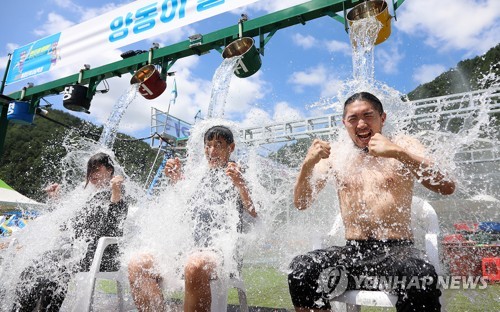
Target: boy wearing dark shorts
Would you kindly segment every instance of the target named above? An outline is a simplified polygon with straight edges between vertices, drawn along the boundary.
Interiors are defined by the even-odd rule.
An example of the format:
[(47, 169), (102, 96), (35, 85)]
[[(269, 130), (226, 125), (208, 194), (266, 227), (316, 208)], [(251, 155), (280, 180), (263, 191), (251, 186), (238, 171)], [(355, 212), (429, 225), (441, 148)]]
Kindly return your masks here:
[(372, 288), (367, 281), (374, 278), (384, 280), (397, 279), (397, 283), (391, 282), (390, 288), (398, 294), (397, 311), (440, 311), (439, 297), (441, 293), (436, 287), (437, 278), (435, 270), (413, 246), (413, 235), (410, 225), (411, 209), (414, 181), (418, 180), (422, 185), (432, 191), (445, 195), (452, 194), (455, 188), (454, 182), (436, 168), (431, 160), (425, 157), (426, 151), (422, 144), (414, 138), (402, 135), (389, 138), (382, 135), (382, 129), (387, 117), (379, 98), (367, 92), (359, 92), (347, 99), (344, 105), (343, 122), (349, 138), (332, 144), (315, 139), (303, 162), (294, 190), (294, 204), (300, 210), (308, 208), (328, 181), (332, 181), (338, 194), (340, 211), (345, 227), (346, 246), (317, 250), (295, 257), (290, 266), (289, 284), (292, 301), (297, 311), (321, 311), (330, 309), (329, 300), (347, 289)]

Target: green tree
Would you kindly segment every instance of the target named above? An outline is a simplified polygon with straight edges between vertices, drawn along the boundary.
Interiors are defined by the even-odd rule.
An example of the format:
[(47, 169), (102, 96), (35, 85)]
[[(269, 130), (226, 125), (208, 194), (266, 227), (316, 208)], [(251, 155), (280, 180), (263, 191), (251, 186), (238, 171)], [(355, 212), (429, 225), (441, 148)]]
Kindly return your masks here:
[[(28, 126), (9, 123), (4, 149), (4, 153), (0, 162), (0, 178), (24, 195), (39, 200), (43, 200), (44, 196), (42, 189), (49, 182), (62, 181), (61, 160), (66, 156), (67, 151), (64, 145), (69, 141), (77, 143), (85, 138), (89, 140), (98, 140), (102, 129), (93, 124), (59, 110), (51, 110), (49, 114), (50, 118), (67, 125), (75, 130), (70, 130), (62, 126), (40, 117), (36, 116), (34, 125)], [(119, 163), (124, 169), (126, 173), (136, 181), (143, 183), (153, 163), (156, 153), (146, 142), (136, 140), (132, 137), (124, 134), (119, 134), (113, 150)]]
[(455, 68), (450, 69), (437, 77), (431, 82), (420, 85), (414, 90), (408, 93), (409, 100), (415, 100), (434, 97), (447, 95), (488, 88), (499, 81), (500, 75), (500, 44), (491, 49), (483, 55), (470, 59), (460, 61)]
[(279, 163), (286, 165), (293, 168), (299, 167), (303, 160), (306, 154), (309, 147), (312, 143), (312, 138), (302, 138), (304, 139), (299, 139), (291, 143), (287, 144), (280, 148), (275, 152), (269, 153), (269, 158), (274, 160)]

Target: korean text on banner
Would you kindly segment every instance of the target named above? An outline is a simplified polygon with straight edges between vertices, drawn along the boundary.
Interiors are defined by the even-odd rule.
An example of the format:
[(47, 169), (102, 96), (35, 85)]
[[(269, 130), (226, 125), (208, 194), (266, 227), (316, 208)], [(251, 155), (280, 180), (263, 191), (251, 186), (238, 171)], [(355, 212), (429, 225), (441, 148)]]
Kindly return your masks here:
[(77, 25), (71, 27), (57, 34), (44, 38), (15, 50), (13, 54), (6, 83), (10, 84), (56, 68), (61, 68), (77, 63), (81, 64), (88, 63), (89, 56), (101, 53), (103, 51), (119, 48), (199, 21), (260, 0), (164, 0), (160, 1), (148, 0), (139, 0)]

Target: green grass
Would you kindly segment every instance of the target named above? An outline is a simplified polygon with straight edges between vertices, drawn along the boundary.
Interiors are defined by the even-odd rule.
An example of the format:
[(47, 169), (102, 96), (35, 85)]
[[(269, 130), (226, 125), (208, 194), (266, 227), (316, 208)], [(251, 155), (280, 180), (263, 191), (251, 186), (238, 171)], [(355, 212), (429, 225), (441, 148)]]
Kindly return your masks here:
[[(251, 306), (293, 309), (293, 307), (288, 290), (287, 275), (271, 267), (256, 266), (254, 267), (244, 267), (242, 273), (246, 288), (248, 303)], [(236, 289), (231, 289), (229, 295), (228, 302), (231, 304), (238, 304), (238, 297)]]
[[(248, 305), (253, 306), (275, 308), (283, 308), (292, 311), (293, 309), (288, 290), (287, 279), (287, 275), (272, 267), (264, 266), (248, 266), (243, 268), (242, 272), (247, 292)], [(500, 284), (488, 285), (484, 290), (444, 290), (442, 298), (443, 307), (443, 311), (454, 312), (493, 312), (500, 311)], [(107, 280), (97, 281), (97, 286), (101, 293), (108, 294), (113, 294), (117, 293), (116, 282), (111, 283)], [(178, 291), (166, 294), (166, 297), (174, 300), (178, 306), (182, 307), (182, 302), (184, 295), (182, 291)], [(238, 304), (237, 290), (231, 289), (229, 294), (228, 303), (236, 305)], [(361, 312), (395, 311), (394, 308), (389, 309), (369, 307), (363, 307)]]
[[(262, 266), (254, 266), (250, 267), (244, 267), (242, 272), (247, 291), (248, 304), (252, 306), (293, 309), (288, 291), (287, 278), (286, 274), (280, 272), (274, 268)], [(454, 312), (473, 312), (500, 311), (500, 284), (488, 285), (484, 290), (443, 290), (443, 311)], [(236, 290), (232, 289), (229, 295), (229, 304), (238, 304), (238, 298)], [(389, 309), (368, 307), (363, 307), (362, 312), (391, 311), (396, 311), (393, 308)]]
[(500, 284), (488, 285), (484, 290), (447, 290), (443, 291), (443, 297), (448, 311), (453, 312), (469, 312), (500, 311)]

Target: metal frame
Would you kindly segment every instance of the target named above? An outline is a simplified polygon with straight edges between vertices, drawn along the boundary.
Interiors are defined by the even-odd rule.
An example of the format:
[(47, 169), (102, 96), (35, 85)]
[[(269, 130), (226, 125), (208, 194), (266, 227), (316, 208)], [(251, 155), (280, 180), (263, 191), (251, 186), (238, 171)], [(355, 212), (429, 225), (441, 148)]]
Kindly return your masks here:
[[(440, 122), (445, 122), (455, 118), (463, 118), (478, 112), (480, 103), (487, 103), (487, 114), (500, 114), (500, 86), (488, 89), (418, 100), (410, 102), (416, 111), (411, 120), (418, 123), (431, 122), (432, 125), (436, 125)], [(335, 136), (342, 121), (342, 113), (333, 114), (292, 121), (270, 124), (262, 126), (245, 128), (240, 131), (241, 142), (250, 145), (264, 145), (320, 136)], [(456, 154), (456, 158), (459, 163), (472, 163), (496, 161), (500, 161), (500, 148), (492, 144), (487, 140), (479, 140), (486, 146), (465, 149)], [(166, 113), (155, 108), (154, 116), (152, 111), (151, 134), (157, 132), (164, 124), (154, 124), (159, 115)], [(452, 105), (460, 105), (458, 109), (446, 110)], [(432, 112), (418, 113), (420, 111), (432, 109)], [(425, 131), (434, 129), (421, 129)], [(152, 148), (158, 148), (152, 144)]]
[[(155, 107), (151, 107), (151, 121), (150, 132), (152, 136), (150, 146), (158, 148), (157, 147), (161, 145), (162, 139), (157, 136), (152, 135), (155, 134), (159, 134), (163, 135), (163, 131), (164, 131), (167, 125), (168, 119), (170, 117), (180, 121), (188, 125), (192, 125), (191, 124), (183, 120), (173, 116)], [(184, 139), (185, 138), (167, 137), (175, 143), (175, 141)]]
[[(168, 70), (177, 59), (193, 55), (202, 55), (213, 49), (219, 49), (238, 38), (238, 24), (202, 36), (194, 44), (192, 40), (183, 41), (163, 48), (156, 49), (152, 48), (148, 53), (143, 53), (112, 63), (99, 67), (83, 71), (81, 84), (89, 84), (90, 89), (102, 80), (132, 72), (147, 64), (150, 58), (150, 63), (159, 65)], [(328, 15), (334, 15), (340, 11), (344, 11), (351, 8), (363, 0), (313, 0), (308, 2), (244, 22), (243, 36), (252, 37), (260, 36), (260, 53), (264, 54), (264, 46), (270, 40), (277, 30), (300, 24), (304, 24), (308, 21)], [(66, 85), (78, 83), (79, 73), (27, 89), (23, 97), (29, 99), (38, 99), (46, 95), (61, 93)], [(21, 99), (21, 90), (8, 95), (15, 99)]]
[[(222, 52), (222, 48), (239, 37), (239, 25), (238, 24), (204, 35), (198, 34), (190, 37), (190, 40), (183, 41), (163, 48), (151, 48), (148, 53), (142, 53), (119, 61), (95, 68), (81, 71), (72, 75), (30, 88), (25, 88), (9, 95), (13, 99), (30, 101), (33, 109), (38, 106), (41, 97), (62, 92), (67, 85), (78, 83), (89, 85), (88, 98), (92, 98), (96, 91), (96, 87), (102, 80), (132, 72), (149, 63), (161, 66), (161, 73), (164, 78), (167, 72), (178, 59), (193, 55), (202, 55), (213, 49)], [(256, 18), (244, 22), (242, 34), (248, 37), (259, 37), (260, 46), (258, 51), (264, 56), (264, 47), (278, 30), (299, 24), (305, 25), (307, 21), (326, 16), (330, 16), (344, 24), (347, 31), (347, 24), (345, 19), (346, 11), (365, 0), (314, 0)], [(8, 121), (6, 117), (7, 112), (6, 105), (1, 104), (2, 108), (0, 134), (0, 158), (3, 150)], [(336, 12), (344, 12), (344, 17), (340, 16)], [(399, 0), (399, 4), (405, 0)]]

